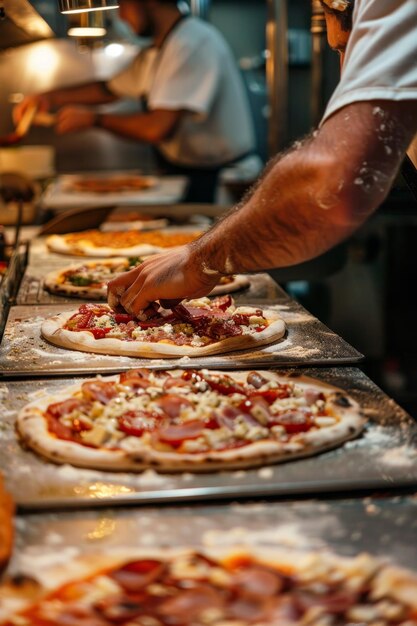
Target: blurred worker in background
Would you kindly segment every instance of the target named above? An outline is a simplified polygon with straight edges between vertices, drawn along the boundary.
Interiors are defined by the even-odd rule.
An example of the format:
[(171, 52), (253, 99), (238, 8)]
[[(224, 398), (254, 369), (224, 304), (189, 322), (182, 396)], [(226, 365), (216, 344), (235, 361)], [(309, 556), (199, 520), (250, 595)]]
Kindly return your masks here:
[[(151, 45), (143, 49), (129, 66), (108, 81), (91, 83), (54, 90), (46, 93), (28, 96), (13, 110), (16, 124), (33, 101), (44, 111), (57, 110), (56, 133), (63, 134), (76, 132), (93, 127), (99, 127), (116, 134), (155, 146), (161, 168), (165, 173), (185, 175), (191, 179), (186, 200), (190, 202), (213, 202), (218, 175), (222, 168), (237, 162), (254, 151), (255, 140), (252, 121), (244, 85), (231, 51), (221, 34), (212, 26), (197, 18), (180, 13), (176, 0), (120, 0), (119, 15), (138, 36), (151, 37)], [(96, 105), (111, 103), (124, 97), (142, 101), (142, 112), (129, 114), (97, 113)]]

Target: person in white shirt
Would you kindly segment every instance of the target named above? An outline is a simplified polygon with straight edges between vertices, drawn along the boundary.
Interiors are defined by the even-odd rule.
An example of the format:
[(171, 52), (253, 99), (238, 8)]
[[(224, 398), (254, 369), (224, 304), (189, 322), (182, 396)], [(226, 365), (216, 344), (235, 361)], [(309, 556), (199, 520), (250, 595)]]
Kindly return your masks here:
[[(353, 15), (353, 29), (347, 45), (341, 80), (328, 106), (319, 129), (306, 139), (275, 159), (249, 197), (195, 243), (145, 261), (140, 267), (109, 283), (109, 300), (112, 304), (119, 303), (129, 312), (137, 314), (155, 300), (161, 300), (167, 306), (185, 297), (198, 297), (208, 294), (222, 275), (290, 266), (316, 257), (347, 238), (366, 221), (387, 196), (406, 152), (417, 132), (417, 0), (356, 0)], [(348, 0), (324, 0), (331, 11), (344, 11), (352, 3)]]
[[(191, 177), (188, 201), (212, 201), (218, 174), (221, 168), (237, 161), (253, 152), (255, 143), (252, 120), (244, 85), (232, 53), (222, 35), (211, 25), (197, 18), (181, 14), (175, 0), (120, 0), (120, 17), (129, 24), (136, 34), (152, 37), (152, 45), (142, 50), (128, 68), (108, 81), (85, 84), (26, 97), (14, 110), (15, 122), (19, 121), (28, 104), (35, 101), (42, 110), (58, 109), (56, 132), (62, 135), (96, 126), (120, 135), (156, 146), (164, 170), (171, 173), (182, 173)], [(142, 113), (126, 114), (97, 114), (94, 105), (112, 102), (122, 98), (139, 100), (145, 105)]]

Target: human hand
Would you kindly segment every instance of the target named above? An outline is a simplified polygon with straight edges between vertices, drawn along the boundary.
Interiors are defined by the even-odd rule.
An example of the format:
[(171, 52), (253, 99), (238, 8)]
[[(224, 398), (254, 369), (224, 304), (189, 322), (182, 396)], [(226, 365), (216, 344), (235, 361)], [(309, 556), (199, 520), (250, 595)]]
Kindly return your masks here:
[(75, 106), (65, 106), (59, 110), (56, 117), (55, 130), (57, 134), (61, 135), (79, 131), (93, 127), (96, 116), (95, 112), (88, 108)]
[(27, 110), (33, 106), (37, 108), (38, 111), (43, 112), (47, 112), (51, 109), (51, 104), (50, 100), (48, 96), (43, 94), (32, 94), (27, 96), (18, 104), (13, 108), (12, 115), (14, 124), (17, 125)]
[(218, 282), (220, 275), (216, 273), (208, 273), (192, 258), (192, 246), (181, 246), (172, 251), (153, 256), (146, 260), (138, 267), (109, 282), (108, 287), (108, 303), (114, 309), (121, 305), (128, 313), (137, 316), (153, 302), (157, 300), (166, 308), (170, 308), (186, 297), (201, 297), (208, 294)]

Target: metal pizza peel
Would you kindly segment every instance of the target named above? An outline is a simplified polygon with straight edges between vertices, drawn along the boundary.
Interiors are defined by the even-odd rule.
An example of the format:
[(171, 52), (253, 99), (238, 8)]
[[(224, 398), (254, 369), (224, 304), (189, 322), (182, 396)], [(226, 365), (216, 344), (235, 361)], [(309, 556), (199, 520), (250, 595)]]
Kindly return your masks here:
[(96, 229), (105, 221), (108, 216), (115, 208), (114, 206), (99, 206), (90, 208), (77, 208), (68, 210), (52, 219), (43, 225), (39, 234), (40, 236), (55, 234), (65, 234), (69, 232), (77, 232), (90, 229)]

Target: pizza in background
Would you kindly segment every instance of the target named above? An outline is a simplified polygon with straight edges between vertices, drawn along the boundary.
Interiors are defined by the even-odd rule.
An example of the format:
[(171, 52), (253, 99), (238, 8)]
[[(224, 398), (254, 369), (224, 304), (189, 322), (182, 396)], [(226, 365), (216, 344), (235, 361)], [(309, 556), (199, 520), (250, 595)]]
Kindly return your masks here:
[(144, 214), (137, 210), (133, 211), (121, 211), (117, 209), (106, 218), (106, 223), (113, 224), (111, 223), (128, 222), (126, 223), (139, 221), (148, 222), (152, 222), (156, 219), (160, 220), (164, 220), (164, 222), (168, 222), (167, 217), (156, 218), (152, 215)]
[(189, 471), (193, 472), (255, 467), (306, 457), (334, 447), (359, 434), (365, 423), (357, 403), (343, 391), (318, 380), (300, 376), (286, 377), (269, 371), (237, 372), (220, 372), (205, 370), (162, 370), (134, 369), (113, 377), (97, 378), (65, 388), (59, 393), (39, 399), (26, 406), (18, 416), (17, 429), (24, 443), (43, 456), (55, 462), (96, 469), (137, 471), (152, 468), (165, 472)]
[(158, 183), (158, 179), (150, 176), (126, 175), (114, 176), (100, 176), (80, 177), (65, 183), (65, 190), (80, 193), (117, 193), (141, 191), (155, 188)]
[(75, 264), (54, 271), (47, 274), (44, 280), (44, 288), (51, 293), (76, 298), (106, 300), (107, 296), (107, 283), (116, 277), (140, 265), (144, 259), (138, 255), (133, 257), (123, 257), (93, 261), (87, 261), (81, 264)]
[[(52, 293), (76, 298), (107, 300), (107, 283), (119, 275), (140, 265), (144, 259), (137, 256), (135, 257), (124, 257), (86, 262), (77, 265), (73, 265), (51, 272), (45, 277), (44, 284), (45, 289)], [(213, 290), (210, 295), (218, 295), (233, 292), (250, 286), (250, 280), (245, 275), (223, 276), (219, 283)]]
[(365, 553), (349, 558), (326, 552), (303, 552), (282, 547), (268, 546), (213, 551), (185, 549), (141, 550), (134, 547), (124, 553), (93, 554), (71, 559), (58, 567), (44, 566), (37, 571), (28, 570), (19, 578), (33, 581), (28, 594), (23, 586), (11, 581), (0, 586), (0, 625), (5, 626), (109, 626), (115, 624), (127, 626), (344, 626), (415, 626), (417, 622), (417, 576), (411, 571), (396, 567)]
[(162, 356), (170, 358), (189, 356), (201, 356), (226, 353), (237, 350), (252, 349), (277, 341), (285, 335), (285, 323), (276, 311), (246, 306), (237, 307), (230, 295), (213, 299), (205, 298), (186, 300), (171, 310), (164, 309), (155, 302), (138, 318), (125, 312), (118, 312), (103, 304), (84, 304), (76, 311), (71, 311), (53, 316), (42, 324), (42, 336), (51, 343), (61, 347), (103, 354), (151, 358)]
[(187, 244), (201, 236), (202, 231), (158, 231), (158, 230), (146, 232), (133, 230), (125, 231), (103, 232), (99, 230), (89, 230), (80, 232), (49, 236), (46, 240), (46, 244), (49, 250), (58, 253), (79, 256), (108, 257), (117, 256), (132, 256), (158, 253), (169, 248)]

